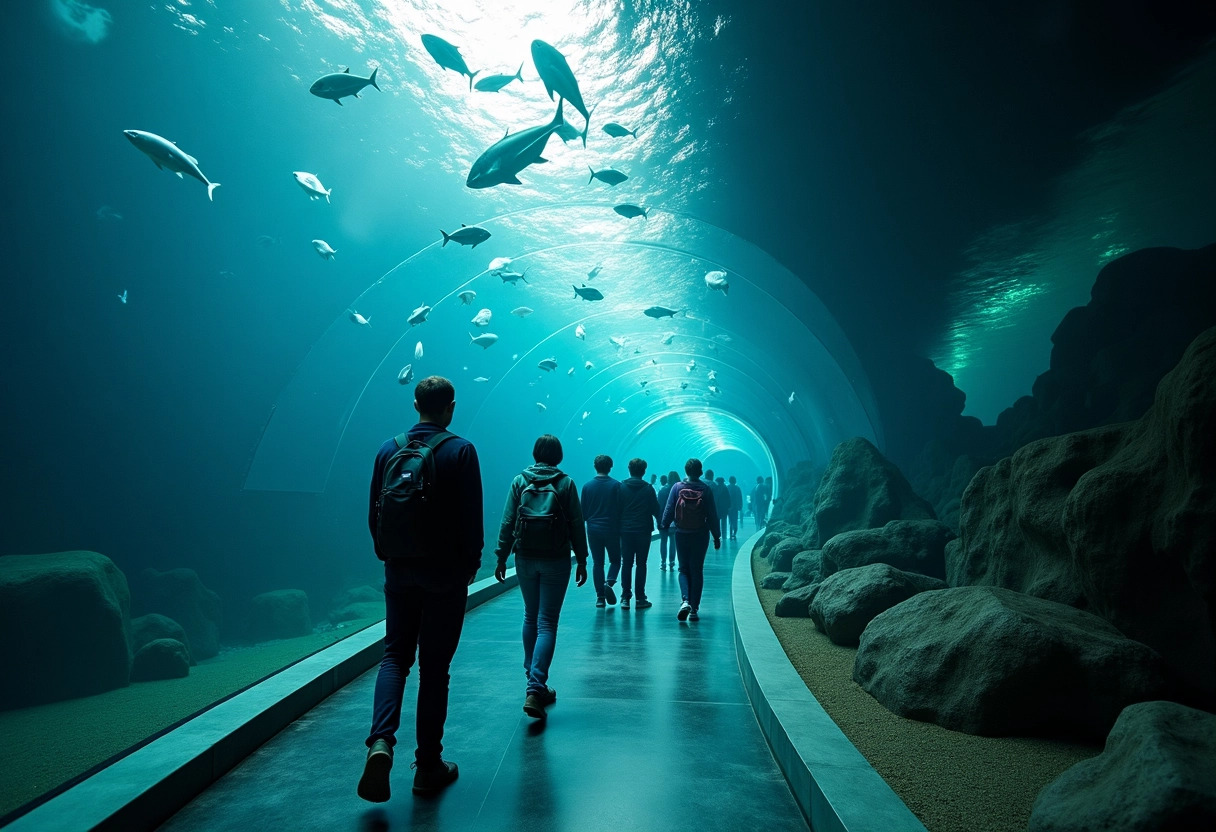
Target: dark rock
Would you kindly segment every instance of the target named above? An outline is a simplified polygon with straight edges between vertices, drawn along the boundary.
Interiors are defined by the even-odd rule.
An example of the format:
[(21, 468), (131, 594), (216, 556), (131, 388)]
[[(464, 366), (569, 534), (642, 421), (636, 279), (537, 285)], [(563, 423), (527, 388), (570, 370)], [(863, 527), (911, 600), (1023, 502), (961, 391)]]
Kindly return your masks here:
[(1106, 740), (1104, 751), (1096, 757), (1077, 763), (1041, 790), (1033, 806), (1028, 827), (1029, 832), (1139, 832), (1143, 830), (1187, 832), (1191, 830), (1216, 829), (1216, 715), (1170, 702), (1157, 701), (1130, 705), (1121, 714)]
[(794, 537), (787, 537), (771, 549), (769, 556), (772, 571), (787, 572), (791, 570), (795, 555), (806, 548), (800, 538)]
[(842, 569), (849, 569), (876, 563), (885, 563), (907, 572), (914, 572), (942, 579), (946, 577), (944, 552), (946, 544), (956, 536), (946, 524), (933, 520), (897, 520), (888, 523), (880, 529), (859, 530), (839, 534), (825, 543), (822, 550), (822, 572), (826, 576)]
[(1155, 650), (1125, 637), (1105, 620), (1073, 607), (995, 587), (962, 587), (920, 593), (876, 616), (863, 631), (854, 667), (853, 679), (893, 713), (967, 733), (990, 736), (1018, 735), (1104, 737), (1126, 705), (1170, 696), (1166, 665)]
[(135, 654), (131, 670), (131, 681), (153, 681), (178, 678), (189, 676), (190, 656), (187, 646), (177, 639), (161, 638), (150, 641), (142, 646)]
[(821, 554), (820, 550), (805, 550), (794, 557), (791, 568), (790, 576), (783, 587), (787, 592), (795, 590), (819, 581), (822, 577)]
[[(184, 629), (175, 621), (165, 616), (153, 613), (132, 619), (130, 626), (131, 649), (136, 655), (146, 644), (159, 639), (172, 639), (185, 645), (189, 654), (189, 641)], [(192, 658), (189, 664), (194, 665)]]
[(384, 589), (368, 585), (351, 588), (338, 595), (334, 600), (328, 617), (330, 622), (334, 624), (359, 619), (379, 620), (385, 617)]
[(814, 507), (814, 496), (821, 480), (823, 471), (808, 461), (799, 463), (787, 472), (781, 481), (781, 496), (774, 502), (769, 521), (770, 528), (775, 521), (787, 523), (798, 529), (806, 528), (811, 519)]
[(871, 565), (847, 569), (834, 573), (823, 580), (809, 607), (809, 614), (817, 626), (834, 643), (850, 647), (857, 646), (861, 634), (872, 619), (881, 613), (921, 592), (947, 588), (945, 581), (923, 575), (901, 571), (885, 563), (876, 563)]
[(1000, 586), (1090, 610), (1108, 620), (1124, 634), (1157, 650), (1201, 702), (1211, 702), (1216, 689), (1216, 556), (1216, 328), (1197, 338), (1176, 368), (1161, 381), (1153, 408), (1140, 420), (1038, 441), (978, 473), (963, 496), (959, 546), (951, 548), (947, 568), (949, 584)]
[(0, 687), (0, 710), (92, 695), (127, 685), (130, 671), (129, 626), (130, 597), (126, 578), (108, 557), (88, 550), (32, 555), (9, 555), (0, 558), (0, 664), (5, 678)]
[(149, 568), (142, 572), (136, 585), (134, 603), (139, 614), (158, 613), (167, 616), (180, 624), (187, 634), (192, 657), (198, 660), (214, 657), (219, 653), (219, 636), (222, 619), (222, 603), (218, 595), (205, 587), (193, 569), (180, 568), (162, 572)]
[(770, 572), (761, 579), (760, 586), (765, 589), (781, 589), (791, 573), (786, 572)]
[(767, 525), (753, 549), (753, 554), (758, 557), (767, 558), (773, 548), (782, 541), (791, 537), (801, 537), (802, 529), (783, 522), (774, 522)]
[(811, 547), (817, 547), (841, 532), (881, 527), (893, 520), (936, 519), (932, 506), (914, 493), (902, 473), (867, 440), (856, 436), (837, 445), (816, 494), (812, 527)]
[(254, 597), (251, 603), (248, 636), (255, 641), (290, 638), (311, 633), (312, 625), (307, 594), (303, 590), (293, 589), (284, 589), (264, 593)]
[(812, 584), (787, 593), (776, 603), (775, 614), (779, 617), (799, 617), (804, 618), (809, 617), (809, 606), (818, 588), (818, 584)]

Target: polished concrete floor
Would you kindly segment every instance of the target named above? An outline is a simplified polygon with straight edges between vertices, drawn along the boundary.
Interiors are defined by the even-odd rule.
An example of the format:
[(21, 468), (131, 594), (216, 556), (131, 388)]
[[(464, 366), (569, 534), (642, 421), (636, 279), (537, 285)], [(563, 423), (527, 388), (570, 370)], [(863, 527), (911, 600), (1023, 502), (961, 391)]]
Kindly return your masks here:
[(520, 635), (522, 603), (516, 590), (469, 613), (453, 666), (444, 757), (460, 764), (460, 779), (437, 798), (419, 798), (411, 794), (413, 674), (407, 686), (406, 704), (390, 803), (369, 805), (354, 794), (364, 758), (375, 671), (367, 672), (278, 735), (160, 827), (173, 832), (296, 830), (588, 830), (803, 830), (807, 828), (758, 728), (739, 676), (732, 633), (729, 578), (736, 545), (725, 541), (721, 552), (709, 551), (701, 621), (678, 623), (679, 592), (675, 574), (658, 570), (658, 542), (652, 546), (648, 593), (656, 605), (648, 610), (596, 609), (593, 587), (571, 588), (563, 609), (551, 681), (559, 696), (544, 724), (523, 715), (524, 681)]

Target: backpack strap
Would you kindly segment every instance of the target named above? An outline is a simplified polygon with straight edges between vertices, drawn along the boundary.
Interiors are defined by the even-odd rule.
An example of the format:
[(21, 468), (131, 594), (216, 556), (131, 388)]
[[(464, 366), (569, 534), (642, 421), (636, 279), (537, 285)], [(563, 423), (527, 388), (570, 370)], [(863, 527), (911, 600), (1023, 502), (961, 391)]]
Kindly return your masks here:
[(398, 450), (405, 447), (409, 441), (406, 433), (398, 434), (394, 439)]

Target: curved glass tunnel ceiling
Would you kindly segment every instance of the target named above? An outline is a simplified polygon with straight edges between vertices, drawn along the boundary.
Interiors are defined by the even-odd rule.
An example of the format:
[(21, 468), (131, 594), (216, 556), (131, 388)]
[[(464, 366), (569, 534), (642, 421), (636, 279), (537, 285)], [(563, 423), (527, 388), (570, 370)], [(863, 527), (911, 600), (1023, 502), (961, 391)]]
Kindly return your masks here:
[[(686, 447), (736, 449), (780, 470), (804, 458), (824, 463), (837, 442), (858, 434), (882, 446), (882, 433), (870, 388), (851, 346), (826, 308), (797, 278), (758, 247), (693, 217), (651, 209), (647, 219), (627, 220), (613, 213), (611, 204), (566, 204), (511, 213), (478, 223), (493, 235), (476, 248), (431, 244), (380, 278), (340, 313), (310, 351), (278, 400), (250, 465), (246, 490), (322, 492), (343, 449), (357, 456), (360, 469), (379, 443), (413, 420), (412, 386), (397, 383), (399, 370), (412, 363), (415, 380), (436, 373), (452, 379), (457, 388), (456, 430), (480, 446), (484, 477), (505, 476), (528, 463), (534, 437), (547, 431), (560, 436), (566, 449), (565, 469), (575, 471), (581, 456), (604, 452), (617, 456), (620, 476), (626, 447), (646, 447), (645, 433), (660, 422), (707, 434)], [(490, 270), (490, 262), (505, 256), (527, 280), (510, 285)], [(715, 268), (728, 272), (729, 294), (709, 290), (703, 276)], [(642, 311), (655, 304), (682, 311), (673, 318), (652, 319)], [(603, 292), (603, 301), (583, 301), (572, 289), (585, 284)], [(500, 337), (488, 350), (472, 345), (469, 335), (490, 332)], [(406, 319), (422, 304), (432, 307), (425, 323), (410, 327)], [(470, 321), (482, 307), (492, 310), (491, 324), (481, 330)], [(664, 472), (682, 459), (652, 461), (650, 473)], [(557, 370), (543, 372), (538, 362), (552, 357)], [(468, 289), (477, 293), (469, 306), (458, 295)], [(351, 321), (352, 310), (371, 321), (367, 326)], [(534, 311), (524, 318), (511, 313), (523, 305)], [(423, 344), (423, 358), (415, 359), (416, 343)]]

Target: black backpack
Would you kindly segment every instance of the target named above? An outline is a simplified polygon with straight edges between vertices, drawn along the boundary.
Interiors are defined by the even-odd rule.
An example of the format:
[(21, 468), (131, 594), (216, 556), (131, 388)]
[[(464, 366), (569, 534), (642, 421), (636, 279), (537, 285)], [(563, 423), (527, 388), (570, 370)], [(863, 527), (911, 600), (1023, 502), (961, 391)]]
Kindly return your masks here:
[(678, 529), (688, 531), (700, 531), (707, 529), (707, 510), (703, 497), (703, 490), (694, 488), (680, 488), (674, 509), (675, 523)]
[(435, 500), (435, 470), (434, 453), (444, 443), (455, 436), (442, 430), (426, 440), (409, 440), (404, 433), (395, 438), (398, 449), (389, 459), (385, 467), (377, 507), (376, 552), (383, 559), (420, 559), (434, 557), (440, 549), (444, 529), (437, 528), (436, 518), (427, 514)]
[(556, 484), (566, 477), (562, 474), (552, 480), (540, 483), (531, 481), (521, 490), (514, 528), (515, 543), (513, 549), (517, 555), (540, 557), (554, 557), (570, 551), (570, 543), (567, 519)]

